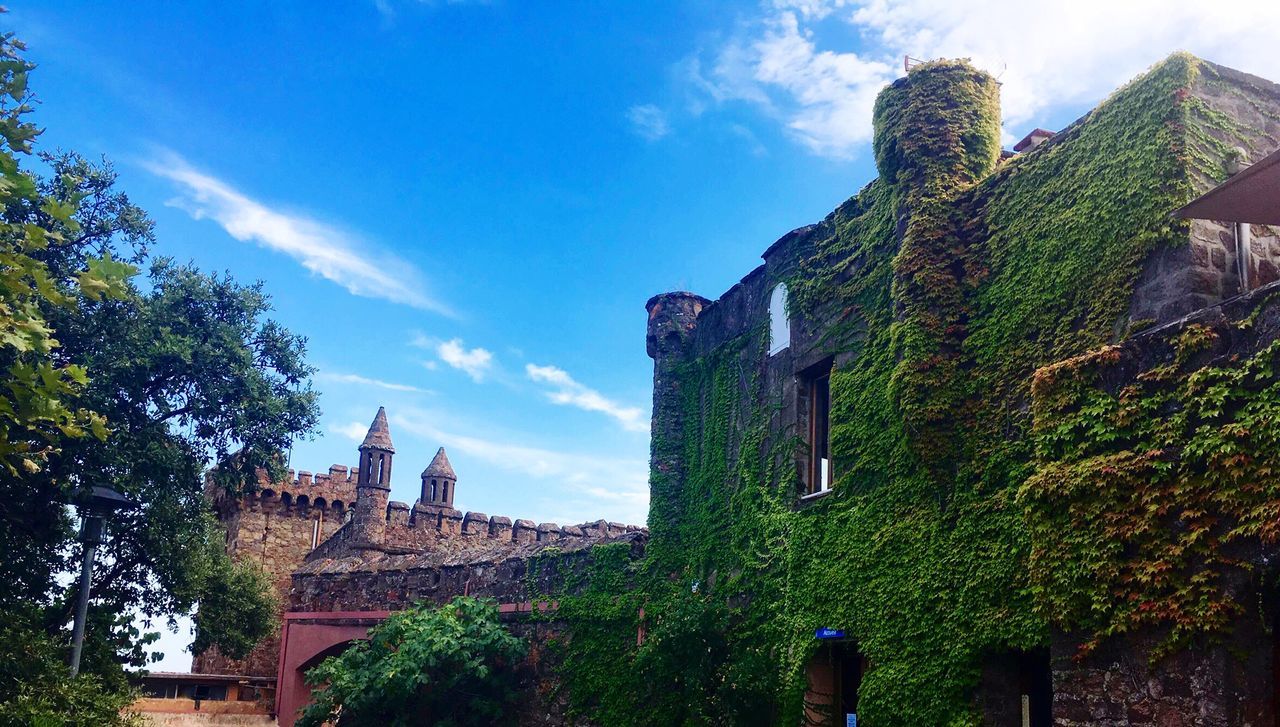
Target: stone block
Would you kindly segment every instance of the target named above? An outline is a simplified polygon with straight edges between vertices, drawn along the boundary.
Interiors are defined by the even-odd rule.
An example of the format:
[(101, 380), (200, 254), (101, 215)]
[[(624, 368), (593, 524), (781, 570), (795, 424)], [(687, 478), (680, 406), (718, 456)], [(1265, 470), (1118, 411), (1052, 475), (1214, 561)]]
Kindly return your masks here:
[(532, 521), (525, 519), (518, 519), (515, 523), (512, 533), (512, 539), (521, 543), (532, 543), (537, 541), (538, 537), (538, 531), (537, 527)]
[(461, 533), (466, 536), (487, 536), (488, 532), (489, 519), (486, 514), (473, 512), (469, 512), (462, 518), (461, 529)]
[(510, 540), (512, 531), (512, 522), (509, 517), (499, 516), (493, 516), (488, 523), (488, 537), (496, 539)]
[(456, 509), (449, 508), (441, 511), (440, 516), (440, 530), (442, 535), (449, 536), (456, 536), (461, 534), (464, 514)]

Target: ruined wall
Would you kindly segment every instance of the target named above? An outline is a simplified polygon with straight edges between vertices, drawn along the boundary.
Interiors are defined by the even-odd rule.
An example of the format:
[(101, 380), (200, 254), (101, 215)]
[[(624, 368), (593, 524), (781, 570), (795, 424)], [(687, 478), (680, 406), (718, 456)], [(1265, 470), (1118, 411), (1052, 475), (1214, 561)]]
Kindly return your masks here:
[[(236, 499), (215, 493), (214, 506), (227, 533), (227, 551), (236, 561), (253, 563), (263, 568), (274, 583), (282, 612), (287, 603), (292, 572), (302, 564), (317, 542), (323, 542), (340, 529), (355, 497), (355, 469), (335, 464), (325, 474), (290, 471), (285, 481), (274, 483), (263, 480), (258, 491)], [(274, 635), (261, 641), (245, 659), (235, 660), (223, 656), (214, 648), (195, 656), (192, 669), (197, 673), (272, 676), (276, 673), (279, 649), (278, 637)]]

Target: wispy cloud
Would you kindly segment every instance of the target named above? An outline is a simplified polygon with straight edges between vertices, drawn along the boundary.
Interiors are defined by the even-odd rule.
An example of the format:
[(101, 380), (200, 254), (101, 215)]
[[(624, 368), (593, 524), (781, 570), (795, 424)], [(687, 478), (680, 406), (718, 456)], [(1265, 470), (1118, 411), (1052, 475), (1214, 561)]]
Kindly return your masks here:
[(633, 105), (626, 114), (634, 132), (643, 138), (650, 141), (656, 141), (668, 135), (671, 131), (667, 115), (664, 111), (653, 104)]
[(569, 514), (564, 520), (595, 519), (606, 513), (630, 523), (643, 523), (648, 515), (648, 463), (642, 459), (615, 458), (583, 453), (558, 451), (485, 437), (477, 437), (439, 428), (436, 423), (440, 418), (431, 416), (429, 412), (401, 407), (392, 416), (394, 428), (433, 444), (441, 443), (451, 451), (456, 451), (506, 471), (563, 487), (574, 500), (561, 510)]
[(602, 413), (614, 419), (627, 430), (637, 432), (649, 432), (649, 423), (643, 410), (637, 407), (624, 406), (606, 397), (597, 391), (576, 381), (564, 370), (554, 366), (542, 366), (527, 363), (525, 370), (529, 380), (551, 387), (545, 393), (548, 399), (556, 404), (572, 406), (587, 411)]
[(385, 381), (379, 379), (369, 378), (355, 374), (330, 372), (319, 372), (314, 378), (324, 381), (342, 384), (349, 384), (372, 387), (401, 392), (430, 393), (430, 391), (416, 386)]
[(493, 356), (491, 352), (479, 347), (467, 349), (460, 338), (455, 338), (438, 344), (435, 349), (439, 359), (451, 367), (463, 371), (474, 381), (478, 383), (483, 381), (485, 377), (493, 368)]
[(332, 432), (357, 443), (362, 442), (370, 426), (356, 421), (351, 421), (344, 423), (330, 423), (327, 428)]
[[(771, 0), (758, 16), (740, 24), (723, 43), (683, 61), (679, 67), (694, 93), (694, 111), (735, 101), (749, 104), (782, 123), (797, 140), (817, 154), (839, 158), (851, 156), (871, 138), (871, 108), (880, 87), (900, 74), (904, 54), (919, 58), (964, 57), (1001, 78), (1004, 120), (1009, 125), (1027, 125), (1056, 108), (1093, 102), (1178, 48), (1261, 76), (1280, 77), (1280, 55), (1271, 51), (1273, 30), (1280, 22), (1280, 3), (1252, 0), (1206, 3), (1195, 0), (1079, 0), (1066, 13), (1049, 4), (1029, 4), (1022, 0), (992, 0), (977, 4), (938, 0)], [(831, 38), (857, 38), (857, 42), (832, 43)]]
[(250, 241), (292, 257), (308, 270), (343, 287), (354, 295), (382, 299), (451, 316), (449, 309), (428, 295), (420, 273), (409, 264), (367, 242), (355, 234), (305, 215), (284, 211), (251, 198), (224, 181), (196, 169), (175, 152), (163, 151), (142, 163), (150, 173), (176, 182), (183, 195), (168, 203), (199, 219), (212, 219), (236, 240)]

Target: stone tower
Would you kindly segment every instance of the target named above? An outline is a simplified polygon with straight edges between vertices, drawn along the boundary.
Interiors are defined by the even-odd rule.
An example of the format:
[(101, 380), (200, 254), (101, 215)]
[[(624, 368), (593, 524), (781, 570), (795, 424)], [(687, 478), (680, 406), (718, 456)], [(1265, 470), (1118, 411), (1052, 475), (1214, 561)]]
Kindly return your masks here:
[(452, 507), (456, 490), (457, 477), (449, 461), (444, 448), (441, 446), (429, 465), (421, 474), (421, 492), (419, 503), (426, 506), (447, 507)]
[(686, 476), (685, 447), (685, 428), (686, 394), (682, 387), (687, 385), (687, 377), (682, 375), (686, 363), (696, 356), (694, 342), (699, 314), (712, 303), (703, 297), (687, 292), (673, 292), (654, 296), (645, 304), (648, 315), (646, 346), (647, 353), (654, 361), (654, 371), (651, 448), (651, 492), (649, 521), (657, 531), (678, 532), (682, 514), (679, 509)]
[(360, 456), (356, 489), (356, 501), (351, 524), (352, 529), (351, 540), (354, 545), (366, 547), (378, 547), (382, 545), (385, 534), (394, 450), (384, 408), (380, 407), (363, 442), (359, 448)]

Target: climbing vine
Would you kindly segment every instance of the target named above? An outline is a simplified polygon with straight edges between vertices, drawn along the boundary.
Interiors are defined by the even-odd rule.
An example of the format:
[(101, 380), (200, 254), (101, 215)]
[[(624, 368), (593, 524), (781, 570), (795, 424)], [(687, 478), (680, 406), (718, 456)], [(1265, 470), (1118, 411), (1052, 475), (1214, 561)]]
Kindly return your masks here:
[(1280, 538), (1280, 343), (1274, 343), (1253, 355), (1204, 364), (1221, 342), (1221, 331), (1195, 324), (1178, 335), (1168, 361), (1157, 364), (1118, 391), (1109, 391), (1099, 374), (1127, 356), (1122, 349), (1113, 346), (1042, 370), (1035, 379), (1035, 427), (1038, 468), (1022, 487), (1033, 543), (1030, 566), (1044, 615), (1095, 634), (1083, 647), (1087, 652), (1108, 636), (1149, 627), (1168, 628), (1165, 650), (1181, 645), (1195, 637), (1219, 635), (1244, 609), (1238, 588), (1253, 576), (1254, 564), (1243, 554), (1263, 552)]
[[(1066, 625), (1094, 628), (1101, 638), (1135, 624), (1134, 617), (1203, 626), (1227, 616), (1210, 583), (1163, 580), (1150, 597), (1160, 608), (1115, 605), (1105, 585), (1120, 577), (1125, 550), (1089, 550), (1087, 540), (1108, 535), (1097, 520), (1076, 524), (1061, 509), (1061, 496), (1088, 498), (1085, 483), (1120, 455), (1093, 438), (1120, 416), (1144, 448), (1168, 450), (1184, 437), (1198, 467), (1211, 461), (1245, 478), (1226, 446), (1244, 446), (1238, 426), (1252, 427), (1248, 447), (1272, 445), (1262, 409), (1248, 409), (1242, 392), (1255, 390), (1271, 356), (1214, 374), (1170, 369), (1164, 388), (1112, 399), (1089, 388), (1088, 372), (1054, 378), (1065, 389), (1029, 410), (1033, 371), (1129, 337), (1129, 303), (1144, 260), (1160, 248), (1187, 244), (1188, 227), (1168, 214), (1187, 201), (1231, 140), (1241, 134), (1190, 91), (1199, 83), (1217, 83), (1216, 72), (1190, 56), (1174, 55), (1032, 153), (1000, 164), (996, 83), (962, 62), (925, 63), (885, 91), (876, 105), (875, 152), (881, 175), (806, 234), (783, 281), (795, 316), (823, 323), (815, 349), (837, 357), (831, 376), (831, 448), (838, 475), (831, 495), (797, 505), (796, 438), (779, 434), (784, 389), (767, 374), (767, 333), (764, 322), (708, 350), (658, 364), (675, 402), (654, 421), (650, 547), (641, 562), (607, 556), (577, 593), (562, 593), (560, 614), (572, 634), (563, 644), (563, 683), (577, 711), (609, 724), (797, 724), (805, 714), (806, 666), (816, 651), (815, 628), (843, 628), (871, 664), (859, 689), (859, 722), (871, 725), (969, 725), (978, 722), (973, 697), (985, 656), (1046, 645), (1050, 614), (1061, 607)], [(1143, 479), (1153, 493), (1184, 486), (1208, 498), (1219, 481), (1174, 484), (1166, 460), (1137, 448), (1097, 508), (1121, 507), (1125, 477)], [(1274, 493), (1256, 492), (1236, 502), (1243, 537), (1273, 537), (1260, 530)], [(1236, 413), (1214, 433), (1200, 431), (1212, 397), (1237, 396)], [(1159, 397), (1175, 397), (1186, 413), (1182, 425), (1134, 418), (1160, 411)], [(1160, 553), (1180, 542), (1154, 542), (1131, 573), (1155, 573)], [(1052, 558), (1073, 558), (1078, 567), (1050, 574)]]

